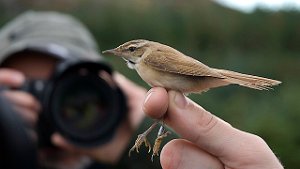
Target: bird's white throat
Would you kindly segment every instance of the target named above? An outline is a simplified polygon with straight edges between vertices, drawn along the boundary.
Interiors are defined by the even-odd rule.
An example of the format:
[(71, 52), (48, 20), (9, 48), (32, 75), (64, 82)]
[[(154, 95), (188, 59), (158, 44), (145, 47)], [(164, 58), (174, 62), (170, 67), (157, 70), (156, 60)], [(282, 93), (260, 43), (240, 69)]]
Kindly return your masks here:
[(133, 61), (127, 59), (123, 57), (123, 58), (126, 62), (127, 66), (131, 69), (135, 69), (135, 64), (137, 64)]

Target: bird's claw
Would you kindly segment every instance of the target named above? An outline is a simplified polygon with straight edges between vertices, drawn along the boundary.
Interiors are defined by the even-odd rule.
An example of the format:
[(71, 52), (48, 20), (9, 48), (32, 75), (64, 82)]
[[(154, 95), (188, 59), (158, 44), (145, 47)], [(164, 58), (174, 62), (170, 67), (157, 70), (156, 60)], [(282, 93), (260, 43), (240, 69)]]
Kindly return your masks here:
[(130, 156), (132, 151), (136, 150), (137, 153), (139, 153), (139, 149), (143, 142), (147, 148), (148, 146), (148, 154), (151, 150), (151, 145), (149, 141), (147, 140), (146, 135), (147, 134), (142, 133), (144, 134), (139, 134), (137, 139), (136, 139), (135, 143), (131, 149), (129, 151), (129, 156)]
[(159, 156), (160, 147), (162, 142), (163, 138), (168, 136), (168, 135), (172, 133), (169, 131), (165, 131), (165, 130), (164, 126), (161, 126), (160, 131), (159, 129), (158, 135), (155, 141), (153, 148), (153, 152), (151, 158), (152, 163), (153, 161), (154, 156)]
[(151, 150), (151, 145), (147, 139), (146, 137), (149, 133), (150, 132), (154, 129), (152, 128), (154, 128), (160, 123), (157, 121), (151, 125), (144, 133), (138, 135), (138, 137), (135, 142), (134, 146), (129, 150), (129, 157), (131, 153), (131, 152), (135, 150), (136, 148), (136, 152), (139, 153), (139, 149), (143, 142), (144, 144), (145, 142), (145, 146), (148, 147), (149, 151), (148, 149), (148, 154)]

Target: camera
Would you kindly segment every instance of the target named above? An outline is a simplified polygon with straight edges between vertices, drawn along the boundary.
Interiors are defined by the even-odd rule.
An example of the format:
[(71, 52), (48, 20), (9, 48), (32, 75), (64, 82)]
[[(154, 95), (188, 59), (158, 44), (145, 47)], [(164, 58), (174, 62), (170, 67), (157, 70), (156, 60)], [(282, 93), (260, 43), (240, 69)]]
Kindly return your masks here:
[(40, 114), (37, 126), (37, 130), (40, 147), (51, 146), (50, 137), (53, 132), (58, 132), (73, 144), (84, 147), (89, 147), (103, 144), (111, 139), (116, 129), (127, 112), (126, 101), (124, 95), (113, 79), (111, 68), (105, 63), (96, 61), (74, 60), (65, 60), (58, 63), (50, 78), (46, 80), (35, 79), (26, 81), (20, 89), (33, 94), (39, 100), (42, 105), (42, 111)]

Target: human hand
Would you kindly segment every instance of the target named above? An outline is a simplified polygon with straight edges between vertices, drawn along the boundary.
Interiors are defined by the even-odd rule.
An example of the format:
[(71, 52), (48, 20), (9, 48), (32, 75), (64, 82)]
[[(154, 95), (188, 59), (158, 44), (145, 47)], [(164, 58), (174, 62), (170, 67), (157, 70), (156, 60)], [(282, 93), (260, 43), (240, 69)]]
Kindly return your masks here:
[(105, 144), (98, 147), (88, 148), (77, 147), (73, 145), (63, 138), (60, 134), (56, 133), (52, 136), (52, 140), (53, 144), (63, 149), (73, 153), (73, 154), (77, 154), (86, 155), (98, 161), (106, 163), (113, 164), (117, 163), (128, 146), (130, 140), (134, 132), (142, 121), (145, 115), (142, 111), (142, 107), (146, 92), (144, 88), (138, 86), (124, 77), (123, 75), (117, 73), (113, 75), (116, 82), (121, 89), (124, 93), (127, 99), (127, 103), (128, 109), (127, 119), (120, 125), (111, 141)]
[[(66, 140), (58, 133), (54, 133), (51, 138), (52, 143), (58, 147), (62, 148), (65, 154), (69, 154), (67, 158), (72, 160), (80, 158), (80, 156), (85, 155), (102, 162), (110, 163), (112, 164), (117, 162), (127, 147), (131, 138), (133, 133), (145, 116), (142, 112), (142, 108), (143, 100), (146, 94), (146, 90), (138, 86), (132, 82), (128, 80), (123, 76), (119, 74), (115, 74), (114, 77), (119, 86), (127, 97), (128, 108), (129, 110), (127, 118), (121, 125), (116, 132), (112, 140), (108, 143), (104, 145), (95, 148), (86, 149), (88, 148), (77, 147), (73, 145)], [(14, 107), (21, 116), (31, 127), (29, 131), (36, 139), (36, 134), (33, 129), (38, 119), (38, 113), (41, 108), (40, 104), (35, 97), (26, 92), (17, 90), (4, 90), (3, 95), (12, 103)], [(0, 71), (0, 86), (4, 86), (10, 88), (18, 88), (25, 82), (25, 78), (24, 74), (20, 72), (13, 69), (1, 68)], [(45, 153), (47, 154), (47, 150)]]
[(173, 91), (168, 92), (163, 88), (155, 87), (148, 92), (143, 109), (146, 114), (153, 118), (159, 119), (164, 116), (164, 122), (178, 133), (183, 138), (174, 140), (166, 144), (162, 150), (160, 159), (162, 167), (165, 169), (174, 169), (187, 168), (191, 169), (196, 168), (209, 169), (207, 168), (222, 169), (226, 168), (245, 169), (259, 169), (263, 168), (276, 169), (282, 169), (283, 167), (275, 155), (262, 138), (258, 136), (236, 129), (226, 122), (210, 113), (180, 93)]
[[(38, 111), (39, 113), (41, 107), (39, 102), (30, 94), (26, 92), (22, 91), (14, 90), (4, 90), (3, 94), (13, 105), (13, 106), (21, 116), (23, 120), (29, 124), (29, 126), (33, 127), (36, 122), (38, 118)], [(0, 68), (0, 86), (4, 86), (10, 88), (15, 88), (19, 87), (23, 84), (25, 80), (25, 76), (20, 72), (13, 69), (4, 68)]]

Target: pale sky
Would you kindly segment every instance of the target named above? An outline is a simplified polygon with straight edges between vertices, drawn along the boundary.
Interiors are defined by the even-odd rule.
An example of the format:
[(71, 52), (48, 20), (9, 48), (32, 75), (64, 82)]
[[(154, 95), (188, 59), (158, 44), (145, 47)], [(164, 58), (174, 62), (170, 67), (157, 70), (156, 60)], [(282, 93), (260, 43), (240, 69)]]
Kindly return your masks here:
[(221, 4), (230, 8), (236, 9), (245, 12), (252, 12), (256, 7), (260, 7), (265, 8), (271, 10), (277, 10), (286, 8), (291, 9), (295, 9), (300, 10), (300, 0), (213, 0)]

